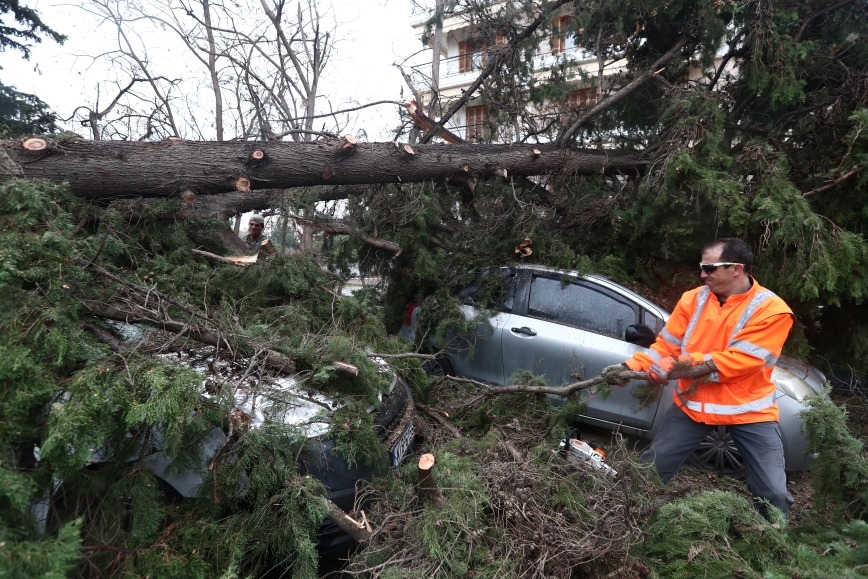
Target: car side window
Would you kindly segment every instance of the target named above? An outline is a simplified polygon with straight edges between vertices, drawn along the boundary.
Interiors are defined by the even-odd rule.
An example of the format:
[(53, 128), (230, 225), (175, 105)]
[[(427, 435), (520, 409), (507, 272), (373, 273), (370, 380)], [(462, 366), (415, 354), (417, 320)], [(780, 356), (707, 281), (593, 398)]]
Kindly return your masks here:
[(563, 283), (561, 279), (549, 277), (536, 276), (532, 281), (528, 309), (528, 316), (544, 319), (624, 340), (626, 327), (638, 323), (638, 310), (633, 304), (616, 299), (612, 296), (589, 285), (576, 282)]
[(494, 308), (502, 312), (511, 313), (514, 305), (516, 286), (516, 271), (512, 268), (489, 268), (481, 272), (473, 283), (459, 290), (456, 295), (463, 304), (486, 308)]
[(643, 310), (644, 319), (643, 323), (654, 331), (655, 333), (659, 333), (665, 326), (665, 322), (659, 317), (653, 314), (647, 310)]

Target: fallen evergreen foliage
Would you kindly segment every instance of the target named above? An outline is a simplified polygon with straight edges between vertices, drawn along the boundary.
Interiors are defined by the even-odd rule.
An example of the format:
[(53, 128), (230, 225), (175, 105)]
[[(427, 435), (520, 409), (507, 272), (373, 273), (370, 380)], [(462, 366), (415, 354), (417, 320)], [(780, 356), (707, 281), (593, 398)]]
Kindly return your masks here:
[[(339, 410), (324, 409), (317, 420), (334, 423), (337, 448), (350, 460), (385, 467), (385, 452), (374, 431), (369, 410), (392, 381), (368, 356), (368, 351), (398, 352), (402, 346), (385, 335), (377, 305), (337, 294), (342, 282), (308, 257), (280, 257), (245, 268), (217, 265), (190, 252), (195, 247), (226, 253), (221, 234), (227, 225), (211, 221), (167, 221), (162, 207), (144, 207), (134, 217), (70, 197), (63, 185), (13, 180), (0, 184), (0, 400), (4, 409), (0, 433), (0, 574), (5, 577), (124, 576), (178, 577), (257, 576), (276, 565), (297, 577), (317, 577), (316, 529), (325, 515), (324, 489), (317, 479), (299, 476), (296, 460), (307, 442), (303, 427), (286, 425), (279, 417), (290, 404), (263, 365), (264, 351), (276, 351), (294, 360), (303, 389), (327, 394), (344, 404)], [(211, 459), (200, 445), (216, 428), (230, 434), (212, 460), (196, 501), (179, 501), (155, 475), (149, 459), (159, 448), (171, 460), (170, 472), (182, 473)], [(222, 355), (187, 338), (146, 327), (172, 317), (220, 335)], [(265, 394), (262, 412), (269, 418), (261, 428), (247, 428), (244, 417), (233, 413), (238, 387)], [(141, 324), (123, 324), (94, 316), (94, 304), (119, 308)], [(352, 379), (337, 370), (335, 359), (358, 366), (360, 374)], [(411, 379), (419, 361), (394, 360)], [(108, 270), (124, 284), (96, 273), (90, 264)]]

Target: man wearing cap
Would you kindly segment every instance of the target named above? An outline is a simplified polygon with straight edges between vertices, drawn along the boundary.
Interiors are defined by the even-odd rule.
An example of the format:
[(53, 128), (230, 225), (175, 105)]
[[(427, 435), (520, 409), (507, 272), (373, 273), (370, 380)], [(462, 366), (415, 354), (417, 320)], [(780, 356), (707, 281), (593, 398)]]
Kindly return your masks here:
[(719, 425), (725, 425), (740, 452), (746, 467), (748, 488), (755, 500), (754, 505), (763, 517), (769, 518), (763, 499), (787, 514), (793, 499), (787, 490), (782, 442), (777, 420), (779, 415), (771, 373), (793, 324), (795, 316), (782, 299), (760, 285), (750, 274), (753, 257), (750, 247), (740, 239), (722, 238), (707, 245), (702, 252), (701, 275), (704, 286), (684, 293), (650, 350), (637, 353), (623, 364), (632, 370), (643, 371), (650, 382), (665, 386), (673, 367), (704, 365), (711, 373), (698, 379), (679, 379), (674, 391), (674, 403), (669, 409), (649, 449), (642, 454), (640, 461), (654, 464), (662, 480), (666, 483), (706, 436)]
[(252, 249), (258, 249), (267, 237), (263, 235), (265, 221), (264, 217), (258, 214), (254, 214), (250, 218), (248, 226), (248, 233), (242, 240)]

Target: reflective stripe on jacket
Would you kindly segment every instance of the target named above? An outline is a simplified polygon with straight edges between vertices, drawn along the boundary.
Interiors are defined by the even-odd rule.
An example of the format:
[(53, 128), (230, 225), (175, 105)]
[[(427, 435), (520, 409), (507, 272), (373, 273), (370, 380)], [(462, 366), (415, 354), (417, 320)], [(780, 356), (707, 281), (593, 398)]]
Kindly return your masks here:
[(685, 293), (649, 351), (637, 353), (627, 364), (635, 370), (646, 370), (663, 357), (688, 355), (697, 360), (713, 359), (718, 371), (704, 378), (679, 380), (674, 395), (674, 402), (696, 421), (711, 424), (739, 424), (777, 420), (779, 414), (775, 399), (775, 387), (771, 379), (771, 373), (794, 321), (790, 308), (777, 296), (754, 281), (749, 292), (728, 297), (724, 305), (704, 286)]

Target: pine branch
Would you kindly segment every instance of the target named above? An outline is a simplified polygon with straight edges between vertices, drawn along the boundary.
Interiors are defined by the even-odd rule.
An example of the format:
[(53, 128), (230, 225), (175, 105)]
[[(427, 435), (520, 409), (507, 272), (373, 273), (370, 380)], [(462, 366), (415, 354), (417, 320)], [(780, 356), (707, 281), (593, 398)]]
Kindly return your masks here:
[(808, 197), (829, 190), (858, 173), (863, 169), (858, 165), (854, 165), (849, 172), (823, 186), (804, 193), (803, 192), (803, 197)]

